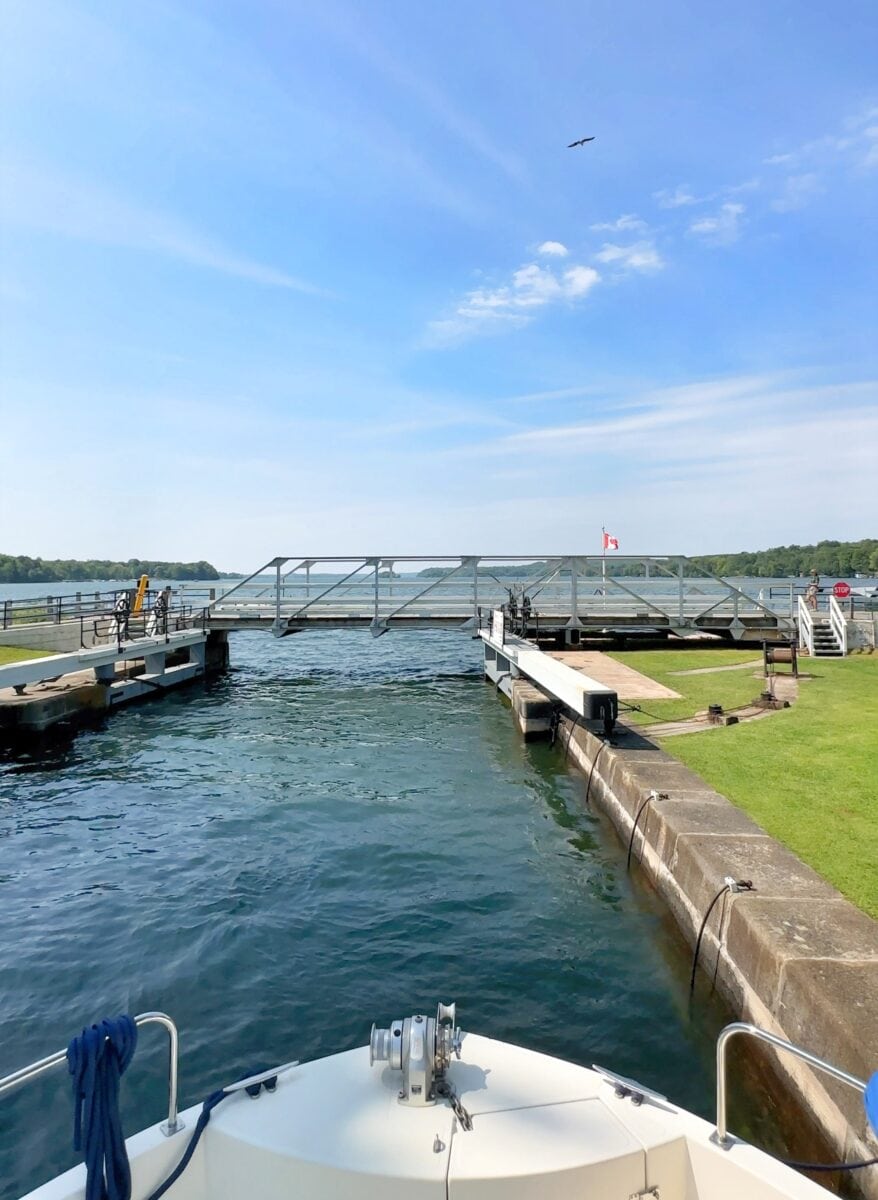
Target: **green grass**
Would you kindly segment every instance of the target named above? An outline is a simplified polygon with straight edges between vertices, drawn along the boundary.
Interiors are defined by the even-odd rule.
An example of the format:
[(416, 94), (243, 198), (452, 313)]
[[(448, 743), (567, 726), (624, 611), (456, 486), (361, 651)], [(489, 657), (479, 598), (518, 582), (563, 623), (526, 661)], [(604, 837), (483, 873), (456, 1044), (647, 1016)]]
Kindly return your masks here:
[(0, 666), (19, 662), (36, 658), (46, 657), (51, 652), (44, 650), (29, 649), (18, 647), (0, 646)]
[(748, 662), (761, 662), (761, 649), (751, 650), (664, 651), (637, 651), (613, 653), (612, 657), (680, 693), (682, 698), (678, 700), (647, 700), (630, 702), (642, 706), (647, 712), (624, 713), (625, 720), (642, 725), (687, 718), (715, 703), (729, 709), (746, 704), (759, 695), (761, 684), (753, 675), (760, 667), (704, 675), (682, 676), (674, 672), (735, 665)]
[[(662, 747), (697, 772), (709, 784), (741, 808), (867, 913), (878, 919), (878, 655), (857, 655), (837, 660), (800, 660), (802, 669), (815, 677), (800, 683), (799, 697), (792, 707), (760, 721), (661, 739)], [(638, 668), (665, 682), (668, 673), (662, 652), (633, 656), (641, 660)], [(688, 688), (691, 679), (729, 679), (733, 674), (676, 679)]]

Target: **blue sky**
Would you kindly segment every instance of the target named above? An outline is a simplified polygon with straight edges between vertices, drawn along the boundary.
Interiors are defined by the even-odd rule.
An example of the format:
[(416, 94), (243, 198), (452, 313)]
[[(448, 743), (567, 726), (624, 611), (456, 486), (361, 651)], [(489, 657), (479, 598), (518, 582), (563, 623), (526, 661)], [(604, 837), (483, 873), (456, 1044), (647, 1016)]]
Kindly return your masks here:
[[(496, 0), (153, 3), (7, 0), (2, 9), (2, 276), (0, 280), (0, 552), (68, 556), (203, 558), (243, 571), (276, 554), (596, 552), (603, 524), (620, 538), (622, 552), (706, 552), (876, 534), (878, 442), (878, 71), (878, 7), (869, 2), (624, 3)], [(566, 143), (592, 133), (597, 140), (572, 151)]]

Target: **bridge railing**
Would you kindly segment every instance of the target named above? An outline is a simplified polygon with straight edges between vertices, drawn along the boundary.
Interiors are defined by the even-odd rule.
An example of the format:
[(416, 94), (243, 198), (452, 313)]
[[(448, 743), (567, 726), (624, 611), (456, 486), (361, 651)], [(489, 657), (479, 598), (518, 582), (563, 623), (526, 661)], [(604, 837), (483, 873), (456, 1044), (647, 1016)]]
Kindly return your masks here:
[(208, 617), (275, 622), (275, 632), (320, 618), (368, 620), (376, 634), (412, 618), (449, 620), (477, 624), (481, 613), (504, 604), (527, 605), (532, 612), (567, 619), (574, 625), (583, 617), (607, 616), (642, 617), (644, 623), (689, 628), (722, 617), (727, 621), (764, 616), (774, 625), (790, 621), (780, 605), (778, 609), (682, 556), (567, 556), (525, 557), (472, 555), (437, 558), (393, 556), (311, 558), (277, 557), (208, 602)]

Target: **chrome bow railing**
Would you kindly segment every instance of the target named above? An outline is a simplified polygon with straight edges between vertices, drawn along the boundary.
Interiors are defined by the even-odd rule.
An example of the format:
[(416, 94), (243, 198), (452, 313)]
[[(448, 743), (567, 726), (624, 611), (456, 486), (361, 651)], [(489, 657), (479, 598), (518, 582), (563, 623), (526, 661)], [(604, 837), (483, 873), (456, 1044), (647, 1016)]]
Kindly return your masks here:
[(784, 1051), (805, 1062), (814, 1069), (824, 1072), (862, 1094), (867, 1090), (865, 1082), (800, 1047), (749, 1023), (737, 1022), (724, 1027), (717, 1040), (716, 1061), (717, 1076), (716, 1081), (716, 1122), (715, 1141), (722, 1147), (727, 1148), (732, 1142), (727, 1126), (727, 1084), (726, 1075), (727, 1045), (732, 1038), (738, 1035), (747, 1035), (771, 1045), (777, 1050)]
[[(170, 1017), (160, 1012), (148, 1012), (137, 1015), (134, 1019), (135, 1025), (159, 1024), (167, 1030), (169, 1037), (168, 1090), (168, 1119), (160, 1125), (163, 1135), (170, 1136), (181, 1130), (184, 1126), (178, 1115), (178, 1033), (176, 1025)], [(66, 1061), (67, 1051), (62, 1050), (29, 1065), (0, 1079), (0, 1095), (35, 1078)]]

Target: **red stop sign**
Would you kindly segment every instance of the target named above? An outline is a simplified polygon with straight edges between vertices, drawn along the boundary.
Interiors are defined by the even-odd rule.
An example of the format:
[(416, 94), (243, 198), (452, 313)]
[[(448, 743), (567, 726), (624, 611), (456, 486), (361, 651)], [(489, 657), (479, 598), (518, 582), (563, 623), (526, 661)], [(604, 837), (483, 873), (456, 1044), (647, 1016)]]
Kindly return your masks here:
[(851, 590), (850, 585), (844, 581), (838, 581), (833, 586), (832, 590), (833, 594), (837, 599), (841, 599), (849, 597)]

